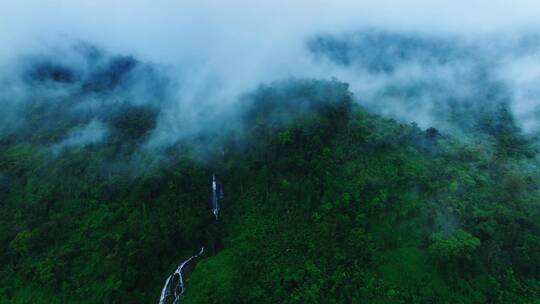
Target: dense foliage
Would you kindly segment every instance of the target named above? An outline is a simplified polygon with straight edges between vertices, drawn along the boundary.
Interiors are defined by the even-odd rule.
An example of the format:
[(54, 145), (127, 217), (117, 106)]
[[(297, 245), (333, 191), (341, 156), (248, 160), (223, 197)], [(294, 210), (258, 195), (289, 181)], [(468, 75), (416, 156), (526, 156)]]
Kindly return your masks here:
[[(127, 106), (103, 118), (113, 131), (104, 141), (55, 151), (47, 145), (66, 132), (52, 109), (31, 105), (21, 110), (28, 115), (28, 121), (46, 127), (31, 133), (26, 129), (1, 137), (0, 147), (0, 303), (156, 303), (164, 280), (179, 262), (205, 245), (207, 252), (189, 275), (184, 303), (538, 303), (540, 299), (540, 172), (533, 144), (520, 133), (504, 105), (480, 118), (468, 136), (447, 134), (432, 128), (425, 130), (374, 115), (355, 104), (346, 84), (335, 81), (292, 80), (262, 87), (243, 98), (242, 127), (215, 134), (208, 155), (199, 158), (193, 146), (201, 143), (182, 142), (159, 157), (142, 146), (149, 131), (155, 127), (155, 109), (143, 106)], [(225, 196), (220, 219), (216, 222), (210, 211), (210, 180), (214, 172), (223, 183)], [(52, 74), (37, 70), (34, 78), (52, 77), (67, 83), (75, 77), (63, 69)], [(123, 69), (130, 69), (133, 63), (127, 58), (116, 64)]]

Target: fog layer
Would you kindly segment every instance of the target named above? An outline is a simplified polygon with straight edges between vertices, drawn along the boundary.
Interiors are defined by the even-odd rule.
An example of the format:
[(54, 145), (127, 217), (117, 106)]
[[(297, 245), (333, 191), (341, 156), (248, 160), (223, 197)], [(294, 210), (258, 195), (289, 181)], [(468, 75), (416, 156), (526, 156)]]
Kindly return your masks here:
[[(52, 145), (79, 144), (98, 141), (116, 133), (99, 131), (99, 136), (88, 134), (91, 130), (104, 130), (115, 121), (115, 112), (126, 110), (126, 105), (151, 108), (156, 117), (148, 120), (148, 134), (138, 135), (147, 147), (166, 147), (182, 139), (191, 138), (215, 126), (217, 121), (231, 119), (239, 108), (241, 97), (262, 85), (290, 78), (336, 79), (348, 83), (359, 104), (385, 115), (407, 122), (416, 122), (423, 128), (433, 126), (447, 130), (472, 127), (477, 114), (503, 104), (510, 108), (519, 126), (529, 133), (536, 133), (540, 125), (536, 114), (540, 105), (536, 81), (540, 76), (540, 58), (538, 53), (540, 26), (540, 6), (533, 1), (514, 1), (511, 5), (502, 1), (453, 1), (444, 4), (424, 1), (361, 3), (350, 1), (303, 1), (287, 2), (265, 1), (229, 1), (223, 2), (177, 1), (113, 1), (72, 2), (68, 1), (14, 1), (3, 3), (0, 13), (0, 63), (3, 68), (0, 77), (0, 100), (4, 109), (0, 126), (4, 133), (28, 123), (21, 115), (20, 106), (40, 100), (40, 105), (53, 106), (59, 100), (78, 100), (60, 108), (70, 116), (83, 115), (83, 126), (74, 123), (73, 130), (58, 137)], [(73, 139), (78, 134), (84, 138)]]

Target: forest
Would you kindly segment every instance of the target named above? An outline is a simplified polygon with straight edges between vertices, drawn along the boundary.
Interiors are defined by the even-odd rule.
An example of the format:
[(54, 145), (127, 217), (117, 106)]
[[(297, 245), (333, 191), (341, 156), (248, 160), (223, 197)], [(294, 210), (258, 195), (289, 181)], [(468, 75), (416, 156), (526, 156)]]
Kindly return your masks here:
[(423, 304), (540, 304), (540, 14), (540, 5), (532, 1), (403, 1), (127, 1), (6, 1), (0, 3), (0, 304), (140, 304), (314, 303)]
[[(130, 88), (123, 80), (131, 70), (143, 64), (131, 57), (112, 57), (84, 77), (51, 62), (32, 66), (22, 77), (33, 86), (78, 83), (68, 97), (41, 92), (40, 97), (17, 108), (20, 124), (0, 137), (0, 251), (0, 303), (157, 303), (164, 280), (181, 261), (205, 246), (206, 252), (188, 273), (184, 303), (540, 303), (540, 174), (536, 142), (520, 130), (504, 102), (483, 111), (481, 107), (461, 133), (428, 128), (383, 117), (361, 106), (347, 84), (336, 80), (291, 79), (265, 84), (241, 98), (242, 110), (235, 114), (233, 127), (226, 119), (212, 129), (158, 153), (145, 147), (145, 142), (157, 124), (160, 108), (118, 101), (107, 105), (107, 111), (73, 115), (73, 110), (88, 102), (87, 95), (119, 95)], [(213, 173), (222, 181), (224, 192), (219, 220), (210, 211), (211, 192), (210, 185)], [(154, 75), (150, 67), (144, 72)]]

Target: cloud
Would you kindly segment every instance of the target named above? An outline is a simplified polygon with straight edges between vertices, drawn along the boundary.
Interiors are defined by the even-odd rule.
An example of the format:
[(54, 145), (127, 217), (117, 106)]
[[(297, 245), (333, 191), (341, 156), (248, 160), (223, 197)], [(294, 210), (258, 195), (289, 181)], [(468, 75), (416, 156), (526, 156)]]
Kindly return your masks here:
[(540, 53), (535, 52), (516, 57), (509, 55), (501, 60), (501, 64), (497, 74), (508, 87), (511, 95), (511, 109), (517, 121), (525, 132), (536, 132), (540, 131), (540, 88), (538, 85), (540, 82)]
[[(519, 37), (537, 32), (540, 27), (540, 5), (535, 1), (459, 1), (333, 1), (314, 0), (282, 1), (167, 1), (59, 1), (22, 0), (4, 3), (0, 15), (0, 66), (14, 66), (26, 54), (54, 55), (69, 64), (76, 65), (78, 57), (70, 55), (71, 45), (83, 41), (95, 45), (111, 54), (129, 54), (143, 62), (156, 64), (168, 83), (160, 101), (155, 101), (155, 94), (146, 94), (154, 89), (139, 72), (129, 77), (143, 77), (142, 81), (122, 93), (124, 99), (159, 103), (160, 110), (156, 128), (150, 141), (151, 146), (168, 145), (183, 137), (193, 136), (210, 125), (212, 118), (237, 106), (239, 96), (254, 89), (259, 85), (290, 77), (327, 79), (334, 77), (347, 82), (362, 104), (382, 113), (407, 121), (416, 120), (423, 126), (444, 126), (452, 122), (440, 120), (439, 113), (455, 108), (448, 102), (463, 104), (478, 97), (487, 98), (482, 90), (485, 85), (501, 85), (509, 88), (512, 107), (517, 117), (523, 117), (522, 126), (528, 130), (536, 130), (536, 120), (527, 116), (531, 106), (536, 107), (536, 93), (531, 93), (538, 65), (531, 51), (519, 54)], [(353, 37), (346, 35), (373, 30), (408, 36), (437, 37), (436, 43), (449, 43), (451, 49), (463, 48), (468, 54), (432, 61), (429, 53), (416, 52), (411, 60), (398, 60), (390, 73), (377, 73), (358, 62), (348, 66), (338, 65), (335, 61), (317, 58), (307, 44), (316, 36)], [(476, 74), (483, 71), (497, 77), (496, 81), (478, 79)], [(486, 69), (477, 64), (492, 60), (486, 64), (500, 64), (500, 67)], [(109, 104), (103, 96), (93, 96), (97, 104)], [(411, 88), (422, 86), (429, 88), (412, 92)], [(383, 51), (383, 47), (371, 47), (374, 52)], [(523, 67), (529, 71), (524, 75), (520, 71)], [(370, 48), (369, 44), (355, 47)]]
[(91, 144), (95, 144), (100, 142), (104, 140), (108, 132), (107, 127), (102, 123), (96, 120), (94, 120), (84, 126), (72, 129), (64, 140), (52, 146), (51, 148), (54, 153), (58, 153), (62, 150), (66, 148), (73, 147), (80, 147)]

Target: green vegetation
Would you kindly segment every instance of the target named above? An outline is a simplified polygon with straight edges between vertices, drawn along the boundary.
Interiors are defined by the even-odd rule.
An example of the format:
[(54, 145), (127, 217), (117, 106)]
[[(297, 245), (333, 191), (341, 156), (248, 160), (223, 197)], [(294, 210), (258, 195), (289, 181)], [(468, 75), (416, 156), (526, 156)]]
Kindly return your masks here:
[[(42, 143), (53, 141), (62, 126), (46, 128), (30, 137), (14, 134), (0, 138), (0, 280), (0, 303), (156, 303), (164, 280), (178, 263), (205, 245), (207, 251), (188, 278), (184, 303), (538, 303), (540, 299), (540, 168), (532, 142), (526, 140), (503, 107), (491, 118), (482, 117), (468, 137), (446, 134), (433, 128), (426, 130), (379, 117), (354, 104), (346, 85), (338, 82), (292, 80), (263, 87), (245, 98), (241, 129), (228, 129), (219, 135), (220, 147), (209, 157), (198, 157), (196, 143), (183, 142), (160, 158), (140, 146), (155, 124), (155, 110), (139, 107), (110, 118), (114, 133), (104, 142), (66, 149), (56, 155)], [(215, 171), (224, 185), (225, 197), (218, 223), (210, 212), (210, 180)]]

